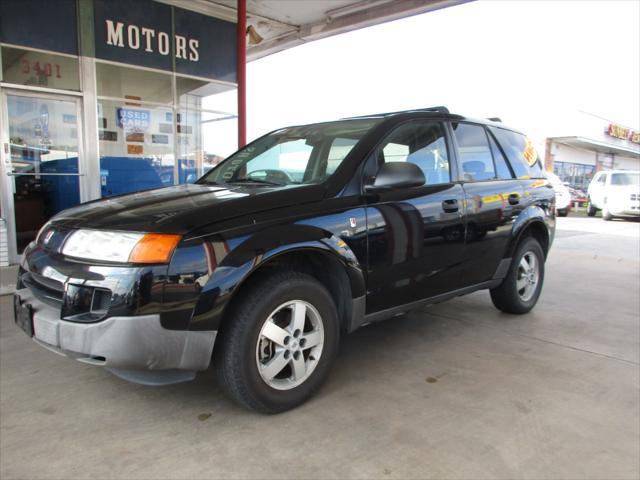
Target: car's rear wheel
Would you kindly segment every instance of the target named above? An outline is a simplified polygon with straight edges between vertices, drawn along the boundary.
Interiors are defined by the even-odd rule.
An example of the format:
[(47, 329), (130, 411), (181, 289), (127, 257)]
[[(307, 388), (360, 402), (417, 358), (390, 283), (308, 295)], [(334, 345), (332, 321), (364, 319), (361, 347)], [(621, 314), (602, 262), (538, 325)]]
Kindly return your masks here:
[(557, 211), (557, 215), (560, 217), (567, 217), (568, 215), (568, 209), (566, 208), (564, 209), (558, 209)]
[(265, 413), (278, 413), (292, 408), (302, 403), (312, 395), (327, 375), (337, 351), (339, 336), (339, 326), (335, 303), (326, 288), (311, 276), (296, 272), (284, 271), (262, 278), (247, 289), (235, 302), (222, 335), (220, 347), (215, 349), (214, 362), (220, 384), (231, 397), (248, 408)]
[(544, 263), (545, 259), (543, 251), (538, 241), (532, 237), (528, 237), (518, 246), (507, 275), (501, 285), (491, 290), (491, 298), (496, 308), (506, 313), (521, 314), (529, 312), (536, 304), (541, 291), (544, 279)]
[(587, 215), (591, 217), (595, 216), (597, 212), (597, 208), (593, 206), (593, 205), (589, 199), (589, 202), (587, 208)]

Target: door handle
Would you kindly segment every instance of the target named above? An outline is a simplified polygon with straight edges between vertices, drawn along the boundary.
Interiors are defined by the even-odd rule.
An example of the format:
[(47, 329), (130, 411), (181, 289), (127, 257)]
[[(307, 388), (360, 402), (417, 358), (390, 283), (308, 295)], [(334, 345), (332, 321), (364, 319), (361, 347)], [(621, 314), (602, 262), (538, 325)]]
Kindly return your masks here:
[(449, 200), (444, 200), (442, 203), (442, 207), (444, 211), (448, 213), (452, 213), (457, 212), (459, 208), (458, 205), (458, 201), (455, 199), (447, 199)]
[(519, 194), (510, 194), (508, 197), (508, 203), (511, 205), (518, 205), (520, 202), (520, 198)]

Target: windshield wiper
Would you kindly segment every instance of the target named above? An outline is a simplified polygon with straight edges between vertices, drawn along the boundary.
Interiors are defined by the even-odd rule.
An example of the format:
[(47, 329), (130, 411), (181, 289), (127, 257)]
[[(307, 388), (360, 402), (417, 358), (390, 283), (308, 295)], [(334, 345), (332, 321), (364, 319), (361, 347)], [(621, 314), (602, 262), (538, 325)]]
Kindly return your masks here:
[(269, 185), (274, 186), (284, 186), (284, 184), (275, 182), (272, 182), (260, 179), (250, 178), (244, 178), (240, 179), (237, 179), (233, 181), (228, 182), (226, 182), (230, 184), (241, 183), (253, 183)]

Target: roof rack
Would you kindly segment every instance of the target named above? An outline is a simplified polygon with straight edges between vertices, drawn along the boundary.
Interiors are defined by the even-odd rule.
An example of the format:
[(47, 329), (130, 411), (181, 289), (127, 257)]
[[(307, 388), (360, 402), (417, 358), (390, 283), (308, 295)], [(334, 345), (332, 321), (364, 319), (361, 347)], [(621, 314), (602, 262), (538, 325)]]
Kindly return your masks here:
[(387, 116), (396, 114), (418, 112), (437, 112), (442, 113), (449, 114), (450, 112), (448, 108), (444, 106), (434, 106), (436, 107), (431, 107), (416, 109), (398, 111), (381, 113), (364, 115), (360, 116), (348, 117), (346, 118), (362, 118), (383, 116)]
[[(444, 106), (436, 106), (434, 107), (429, 107), (420, 109), (412, 110), (409, 111), (430, 111), (449, 114), (450, 112), (448, 108)], [(400, 112), (391, 112), (394, 113), (402, 113)]]
[(502, 123), (502, 122), (501, 118), (497, 117), (490, 117), (486, 119), (494, 122), (498, 122)]

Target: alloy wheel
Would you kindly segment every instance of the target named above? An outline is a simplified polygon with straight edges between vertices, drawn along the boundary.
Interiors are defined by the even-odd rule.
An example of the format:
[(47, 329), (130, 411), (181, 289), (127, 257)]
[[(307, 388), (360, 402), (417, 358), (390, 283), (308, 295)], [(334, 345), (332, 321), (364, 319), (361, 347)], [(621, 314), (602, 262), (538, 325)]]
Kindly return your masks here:
[(314, 371), (321, 357), (324, 341), (324, 328), (321, 316), (316, 308), (309, 303), (302, 300), (293, 300), (285, 303), (276, 308), (268, 317), (261, 328), (256, 347), (256, 360), (259, 374), (267, 385), (278, 390), (289, 390), (302, 384)]
[(533, 251), (527, 251), (522, 257), (518, 266), (518, 271), (516, 283), (518, 294), (523, 301), (527, 302), (533, 297), (536, 291), (539, 280), (539, 270), (538, 259)]

